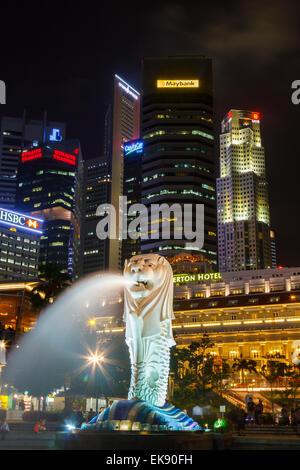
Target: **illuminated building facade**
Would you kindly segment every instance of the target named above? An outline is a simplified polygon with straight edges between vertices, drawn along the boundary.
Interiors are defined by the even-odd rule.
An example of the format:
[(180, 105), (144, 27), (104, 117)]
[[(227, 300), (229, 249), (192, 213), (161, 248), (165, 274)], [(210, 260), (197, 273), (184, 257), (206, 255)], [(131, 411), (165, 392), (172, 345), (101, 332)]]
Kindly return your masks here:
[[(229, 360), (231, 364), (235, 358), (253, 359), (257, 361), (258, 368), (265, 362), (268, 355), (281, 355), (290, 361), (294, 348), (293, 343), (300, 340), (300, 267), (292, 268), (272, 269), (238, 272), (191, 274), (190, 270), (186, 273), (174, 274), (174, 309), (175, 319), (172, 323), (173, 333), (178, 347), (186, 346), (193, 342), (198, 342), (206, 332), (214, 344), (211, 353)], [(124, 334), (125, 329), (122, 323), (122, 305), (119, 312), (105, 318), (105, 322), (100, 317), (95, 319), (95, 327), (98, 333), (104, 335), (117, 335)]]
[[(140, 134), (140, 93), (119, 76), (115, 74), (114, 79), (114, 96), (112, 116), (113, 121), (112, 130), (111, 168), (111, 204), (115, 207), (118, 215), (119, 205), (119, 196), (123, 196), (124, 160), (124, 143), (139, 138)], [(118, 239), (111, 239), (109, 246), (109, 269), (118, 270), (122, 269), (122, 242)], [(117, 234), (119, 231), (119, 223), (117, 217)]]
[(57, 263), (62, 267), (62, 272), (68, 273), (75, 280), (78, 276), (80, 247), (81, 186), (82, 158), (80, 146), (78, 140), (70, 141), (48, 145), (39, 144), (38, 147), (26, 149), (22, 152), (18, 173), (17, 207), (23, 211), (44, 219), (44, 228), (40, 246), (40, 264)]
[(260, 126), (260, 113), (240, 110), (229, 110), (222, 122), (222, 132), (220, 136), (220, 176), (217, 180), (218, 245), (219, 271), (229, 271), (254, 270), (274, 267), (276, 260), (274, 253), (274, 245), (272, 254), (270, 232), (270, 219), (268, 193), (268, 185), (266, 180), (264, 147), (262, 145)]
[(7, 343), (6, 345), (8, 348), (15, 337), (15, 332), (20, 333), (26, 332), (33, 328), (36, 322), (37, 314), (32, 307), (30, 293), (32, 289), (38, 285), (36, 282), (4, 282), (0, 281), (0, 304), (1, 308), (0, 315), (0, 339), (4, 339)]
[(0, 280), (29, 280), (38, 278), (38, 272), (40, 241), (43, 231), (43, 220), (29, 215), (18, 213), (9, 209), (0, 208)]
[[(142, 163), (142, 158), (144, 145), (143, 140), (139, 139), (128, 142), (124, 144), (124, 172), (123, 193), (127, 200), (127, 207), (141, 202)], [(128, 238), (124, 238), (122, 242), (122, 266), (124, 266), (125, 260), (130, 258), (135, 255), (140, 254), (140, 238), (136, 239), (129, 238), (129, 230), (128, 232)], [(127, 228), (132, 220), (136, 217), (136, 212), (135, 215), (127, 215)]]
[(63, 123), (42, 121), (27, 119), (25, 113), (22, 118), (8, 117), (3, 117), (1, 121), (0, 140), (0, 207), (13, 209), (15, 205), (17, 185), (17, 171), (21, 153), (23, 149), (31, 147), (41, 141), (50, 142), (59, 141), (65, 141), (66, 125)]
[(270, 269), (242, 272), (218, 273), (222, 278), (212, 281), (192, 281), (175, 282), (174, 311), (176, 318), (173, 326), (178, 344), (186, 345), (194, 341), (198, 341), (203, 333), (207, 333), (215, 344), (212, 353), (231, 360), (241, 357), (256, 360), (259, 367), (266, 359), (267, 355), (275, 355), (280, 354), (290, 361), (293, 350), (293, 342), (300, 339), (300, 267), (296, 268)]
[(166, 203), (170, 206), (175, 203), (184, 204), (193, 204), (192, 223), (195, 228), (195, 204), (204, 204), (204, 244), (202, 248), (195, 246), (183, 236), (182, 239), (175, 239), (175, 229), (171, 225), (170, 240), (163, 240), (161, 236), (161, 219), (159, 219), (159, 240), (152, 239), (148, 230), (148, 240), (141, 240), (141, 253), (158, 253), (166, 257), (173, 257), (182, 252), (205, 257), (217, 266), (217, 231), (215, 189), (215, 165), (213, 119), (212, 63), (208, 57), (167, 57), (165, 58), (144, 58), (143, 63), (143, 97), (142, 120), (142, 137), (144, 141), (144, 150), (142, 164), (142, 203), (148, 207), (152, 204), (161, 204)]
[(110, 165), (106, 156), (93, 159), (89, 159), (83, 162), (83, 189), (82, 193), (83, 197), (81, 235), (81, 258), (80, 275), (86, 275), (93, 272), (107, 270), (109, 267), (109, 239), (101, 240), (97, 237), (96, 231), (96, 227), (100, 219), (96, 214), (97, 207), (101, 204), (106, 203), (110, 201), (111, 182), (110, 171)]

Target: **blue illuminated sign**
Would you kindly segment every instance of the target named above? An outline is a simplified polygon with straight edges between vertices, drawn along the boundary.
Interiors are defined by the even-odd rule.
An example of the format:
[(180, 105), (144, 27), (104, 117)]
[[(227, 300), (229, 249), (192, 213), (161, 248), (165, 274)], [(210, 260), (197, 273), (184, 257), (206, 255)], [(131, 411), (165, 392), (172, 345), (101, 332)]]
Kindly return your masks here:
[(134, 154), (141, 154), (143, 151), (144, 142), (141, 140), (133, 140), (135, 141), (128, 142), (124, 144), (124, 156), (126, 156)]
[(60, 129), (54, 128), (52, 129), (52, 133), (49, 134), (49, 139), (50, 141), (54, 141), (57, 142), (62, 141), (62, 137), (60, 133)]
[(19, 228), (40, 234), (42, 234), (41, 225), (42, 227), (43, 220), (38, 218), (34, 217), (8, 210), (0, 208), (0, 224), (4, 224), (13, 227)]

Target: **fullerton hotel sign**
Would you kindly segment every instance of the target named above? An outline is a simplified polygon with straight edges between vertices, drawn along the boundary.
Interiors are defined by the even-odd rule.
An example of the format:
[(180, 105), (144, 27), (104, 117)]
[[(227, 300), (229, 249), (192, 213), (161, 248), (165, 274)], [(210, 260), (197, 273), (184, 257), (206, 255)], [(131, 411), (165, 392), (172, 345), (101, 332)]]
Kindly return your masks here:
[(221, 280), (222, 276), (220, 272), (211, 272), (213, 273), (208, 273), (188, 274), (177, 274), (173, 276), (173, 283), (177, 283), (197, 282), (202, 281)]

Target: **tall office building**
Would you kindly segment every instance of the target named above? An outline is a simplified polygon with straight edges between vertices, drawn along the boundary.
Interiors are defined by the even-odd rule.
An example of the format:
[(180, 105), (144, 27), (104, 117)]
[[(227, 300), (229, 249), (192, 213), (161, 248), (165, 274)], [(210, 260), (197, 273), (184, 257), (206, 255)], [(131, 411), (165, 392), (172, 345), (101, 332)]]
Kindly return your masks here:
[(110, 174), (110, 165), (107, 157), (98, 157), (100, 158), (89, 159), (83, 162), (82, 203), (81, 244), (81, 258), (80, 275), (84, 276), (93, 272), (107, 270), (109, 267), (109, 239), (101, 240), (97, 237), (96, 230), (97, 225), (100, 219), (96, 214), (97, 207), (101, 204), (110, 202), (111, 179)]
[(274, 263), (274, 245), (273, 248), (273, 264), (270, 236), (270, 219), (268, 193), (268, 187), (265, 169), (265, 154), (260, 131), (260, 116), (258, 112), (239, 110), (230, 110), (224, 118), (221, 125), (220, 146), (220, 176), (217, 180), (218, 234), (219, 268), (220, 272), (271, 268)]
[(40, 144), (36, 147), (23, 150), (18, 172), (18, 188), (16, 201), (17, 209), (44, 219), (43, 233), (40, 245), (40, 264), (56, 263), (61, 266), (62, 272), (66, 272), (74, 279), (78, 278), (80, 247), (81, 187), (80, 175), (82, 162), (80, 145), (78, 140), (71, 140), (63, 142), (57, 142), (51, 145)]
[(43, 120), (33, 120), (27, 119), (25, 112), (22, 118), (8, 117), (3, 117), (1, 121), (0, 146), (0, 207), (9, 208), (11, 209), (15, 207), (15, 201), (17, 185), (17, 171), (21, 153), (24, 148), (28, 148), (32, 146), (37, 142), (45, 141), (50, 143), (56, 141), (60, 142), (65, 139), (66, 127), (65, 123), (51, 122), (46, 122), (46, 115)]
[[(143, 144), (143, 140), (140, 139), (127, 142), (124, 145), (124, 174), (123, 191), (124, 195), (127, 199), (127, 208), (135, 204), (140, 204), (141, 200), (142, 167)], [(124, 238), (122, 242), (122, 266), (124, 266), (125, 260), (140, 253), (141, 247), (140, 238), (134, 238), (130, 237), (130, 230), (127, 230), (132, 220), (136, 218), (136, 213), (133, 215), (127, 214), (126, 221), (126, 230), (127, 238)]]
[(20, 213), (7, 209), (0, 208), (0, 280), (28, 281), (36, 280), (38, 277), (39, 254), (40, 244), (40, 238), (43, 232), (43, 220), (37, 218), (30, 215)]
[[(209, 266), (217, 266), (217, 230), (215, 188), (215, 158), (214, 149), (213, 116), (212, 65), (210, 58), (194, 56), (190, 57), (147, 58), (143, 59), (143, 97), (142, 120), (142, 137), (144, 141), (144, 149), (142, 165), (142, 202), (148, 207), (152, 204), (189, 204), (193, 205), (193, 227), (195, 231), (195, 204), (204, 204), (204, 244), (202, 249), (183, 236), (181, 240), (174, 237), (175, 230), (171, 230), (170, 240), (150, 239), (141, 241), (141, 251), (158, 253), (170, 257), (186, 254), (196, 255), (199, 260), (208, 261)], [(160, 220), (159, 235), (161, 235), (161, 220)]]
[[(123, 195), (124, 148), (124, 143), (139, 138), (140, 134), (140, 93), (119, 76), (115, 74), (114, 79), (114, 91), (112, 137), (111, 164), (111, 203), (116, 209), (117, 215), (119, 210), (119, 196)], [(120, 270), (122, 261), (122, 242), (118, 239), (111, 239), (109, 246), (109, 267), (113, 270)], [(119, 222), (117, 217), (117, 235), (119, 231)], [(107, 136), (109, 136), (109, 125), (107, 124), (106, 128), (108, 132)]]

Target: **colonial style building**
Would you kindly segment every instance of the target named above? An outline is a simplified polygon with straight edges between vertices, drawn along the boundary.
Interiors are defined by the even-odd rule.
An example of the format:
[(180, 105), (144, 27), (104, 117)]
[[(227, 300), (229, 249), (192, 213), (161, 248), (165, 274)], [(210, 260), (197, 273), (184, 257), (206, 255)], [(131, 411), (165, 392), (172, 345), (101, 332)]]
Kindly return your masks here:
[[(200, 340), (206, 332), (214, 343), (211, 353), (217, 356), (221, 356), (230, 362), (237, 358), (256, 359), (259, 368), (268, 356), (281, 355), (290, 360), (293, 353), (298, 347), (293, 343), (300, 340), (300, 267), (294, 268), (272, 269), (222, 273), (213, 272), (193, 273), (191, 267), (187, 272), (174, 274), (174, 310), (173, 333), (178, 346), (184, 346)], [(93, 324), (99, 334), (124, 334), (125, 326), (122, 320), (122, 304), (119, 300), (117, 308), (110, 309), (105, 316), (99, 308), (99, 315), (95, 315)]]

